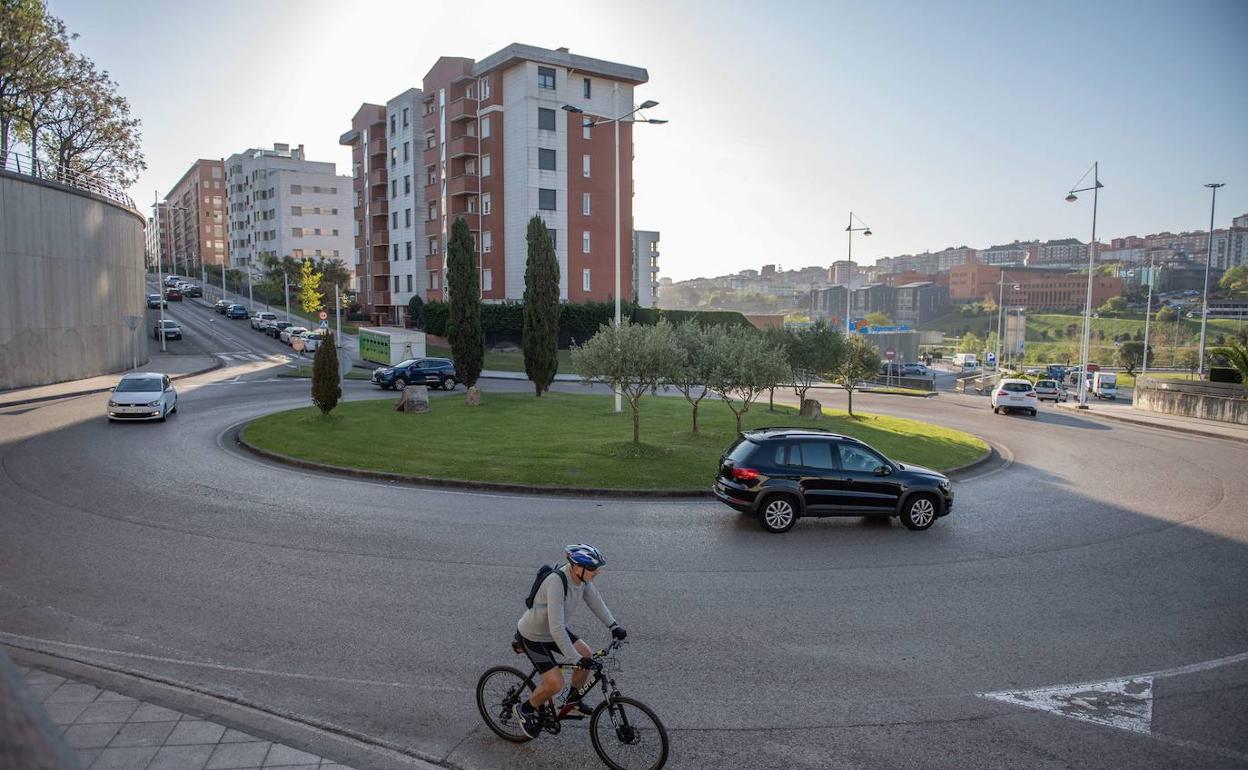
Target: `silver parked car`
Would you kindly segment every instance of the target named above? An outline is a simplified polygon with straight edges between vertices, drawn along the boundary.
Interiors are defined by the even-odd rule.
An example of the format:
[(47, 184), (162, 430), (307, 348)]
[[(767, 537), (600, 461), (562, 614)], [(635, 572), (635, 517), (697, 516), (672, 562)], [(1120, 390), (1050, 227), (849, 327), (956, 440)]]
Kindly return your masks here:
[(1059, 381), (1052, 379), (1038, 379), (1035, 384), (1036, 397), (1038, 401), (1052, 400), (1056, 403), (1066, 401), (1068, 397), (1065, 389)]
[(117, 420), (154, 420), (165, 421), (168, 415), (177, 411), (177, 394), (167, 374), (145, 372), (125, 374), (112, 390), (107, 404), (107, 416), (110, 422)]

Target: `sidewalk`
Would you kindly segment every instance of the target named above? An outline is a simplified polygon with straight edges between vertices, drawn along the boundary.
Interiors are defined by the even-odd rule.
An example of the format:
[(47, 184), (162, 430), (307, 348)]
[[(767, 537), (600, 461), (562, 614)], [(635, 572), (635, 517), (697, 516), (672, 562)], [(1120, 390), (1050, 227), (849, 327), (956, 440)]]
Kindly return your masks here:
[(228, 768), (306, 770), (348, 770), (352, 768), (303, 751), (233, 729), (228, 726), (146, 702), (59, 675), (18, 665), (18, 672), (68, 746), (76, 752), (83, 770), (212, 770)]
[(165, 353), (151, 354), (148, 363), (123, 372), (47, 385), (0, 391), (0, 407), (8, 407), (68, 397), (104, 392), (116, 385), (121, 376), (128, 372), (158, 372), (170, 375), (171, 379), (176, 380), (216, 369), (224, 365), (220, 358), (206, 355), (177, 355)]
[(1087, 410), (1079, 410), (1077, 402), (1072, 400), (1055, 404), (1058, 408), (1071, 411), (1083, 416), (1122, 421), (1145, 426), (1211, 437), (1248, 442), (1248, 427), (1229, 423), (1224, 423), (1134, 409), (1129, 402), (1121, 401), (1108, 402), (1100, 401), (1090, 401)]

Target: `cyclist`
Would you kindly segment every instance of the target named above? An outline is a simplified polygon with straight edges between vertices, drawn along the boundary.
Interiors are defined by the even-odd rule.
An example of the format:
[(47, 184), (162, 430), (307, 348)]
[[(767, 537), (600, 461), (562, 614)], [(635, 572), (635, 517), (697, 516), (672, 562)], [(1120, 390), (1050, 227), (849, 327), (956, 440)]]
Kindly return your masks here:
[(531, 609), (527, 609), (517, 623), (517, 630), (525, 653), (541, 674), (541, 680), (528, 700), (522, 702), (518, 710), (525, 732), (533, 738), (541, 732), (536, 708), (560, 691), (564, 683), (562, 671), (558, 666), (555, 656), (560, 653), (564, 658), (577, 661), (578, 668), (572, 675), (572, 688), (563, 705), (574, 705), (578, 714), (588, 714), (591, 710), (579, 701), (576, 691), (584, 684), (594, 663), (591, 648), (568, 628), (568, 619), (579, 598), (609, 628), (614, 639), (621, 640), (627, 636), (626, 632), (616, 621), (593, 585), (593, 580), (606, 562), (600, 551), (592, 545), (572, 544), (565, 547), (567, 563), (549, 574), (537, 589)]

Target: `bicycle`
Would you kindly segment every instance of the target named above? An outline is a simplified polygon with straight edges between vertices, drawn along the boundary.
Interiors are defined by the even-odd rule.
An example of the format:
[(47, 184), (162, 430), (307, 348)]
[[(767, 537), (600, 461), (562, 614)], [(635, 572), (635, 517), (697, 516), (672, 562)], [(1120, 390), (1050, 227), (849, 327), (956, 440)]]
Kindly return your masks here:
[[(620, 695), (613, 674), (621, 669), (616, 653), (626, 644), (623, 640), (615, 640), (606, 648), (593, 654), (592, 676), (578, 689), (583, 698), (597, 686), (601, 688), (603, 699), (589, 715), (589, 731), (593, 748), (603, 763), (614, 770), (658, 770), (664, 766), (668, 757), (669, 745), (666, 729), (653, 710), (638, 700)], [(535, 666), (527, 676), (514, 667), (501, 665), (490, 668), (480, 676), (476, 689), (476, 700), (481, 717), (495, 734), (511, 742), (524, 743), (533, 739), (524, 730), (517, 711), (522, 698), (533, 691), (539, 674)], [(584, 720), (584, 715), (575, 712), (575, 705), (566, 705), (556, 711), (553, 699), (542, 704), (538, 711), (541, 729), (551, 734), (559, 734), (562, 720)], [(576, 664), (563, 663), (560, 669), (577, 669)]]

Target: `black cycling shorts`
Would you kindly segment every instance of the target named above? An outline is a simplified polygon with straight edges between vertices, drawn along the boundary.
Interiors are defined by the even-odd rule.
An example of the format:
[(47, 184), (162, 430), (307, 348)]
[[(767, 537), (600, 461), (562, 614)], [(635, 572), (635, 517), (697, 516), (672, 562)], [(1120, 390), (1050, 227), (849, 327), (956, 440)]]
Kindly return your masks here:
[[(539, 673), (543, 674), (557, 666), (562, 654), (556, 642), (544, 642), (530, 640), (522, 635), (520, 637), (526, 655), (535, 666)], [(578, 636), (567, 628), (568, 635), (574, 644), (579, 640)]]

